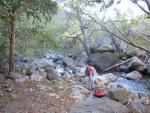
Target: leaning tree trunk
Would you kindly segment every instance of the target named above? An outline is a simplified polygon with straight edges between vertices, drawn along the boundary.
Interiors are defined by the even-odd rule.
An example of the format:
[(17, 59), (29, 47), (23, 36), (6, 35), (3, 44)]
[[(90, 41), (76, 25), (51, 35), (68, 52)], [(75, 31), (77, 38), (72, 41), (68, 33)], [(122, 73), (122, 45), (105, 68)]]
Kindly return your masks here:
[[(16, 20), (15, 15), (14, 15), (11, 17), (10, 28), (11, 28), (10, 33), (10, 48), (9, 61), (9, 73), (14, 71), (14, 57), (15, 43), (16, 29)], [(14, 14), (14, 10), (13, 13)]]
[(79, 40), (84, 48), (87, 55), (89, 56), (91, 54), (90, 49), (89, 42), (88, 41), (88, 37), (85, 30), (85, 26), (83, 21), (79, 13), (80, 12), (77, 12), (78, 16), (78, 20), (80, 25), (80, 29), (83, 36), (83, 40), (84, 40), (83, 42), (82, 39), (79, 38)]

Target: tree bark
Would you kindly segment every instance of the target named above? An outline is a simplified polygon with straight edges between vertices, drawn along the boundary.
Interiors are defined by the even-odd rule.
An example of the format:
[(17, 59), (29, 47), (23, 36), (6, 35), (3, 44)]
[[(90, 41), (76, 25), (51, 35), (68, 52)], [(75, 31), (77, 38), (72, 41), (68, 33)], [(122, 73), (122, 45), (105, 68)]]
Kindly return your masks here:
[[(88, 37), (89, 38), (88, 35), (87, 36), (86, 29), (85, 29), (85, 26), (84, 23), (78, 11), (77, 11), (77, 15), (78, 15), (78, 21), (79, 21), (80, 29), (83, 36), (83, 40), (82, 39), (79, 39), (84, 48), (86, 53), (89, 56), (91, 52), (90, 52), (90, 45), (89, 45)], [(84, 40), (84, 41), (83, 41)]]
[(14, 57), (15, 45), (16, 31), (16, 22), (15, 11), (16, 10), (12, 9), (13, 16), (11, 17), (10, 28), (10, 47), (9, 60), (9, 73), (14, 71)]

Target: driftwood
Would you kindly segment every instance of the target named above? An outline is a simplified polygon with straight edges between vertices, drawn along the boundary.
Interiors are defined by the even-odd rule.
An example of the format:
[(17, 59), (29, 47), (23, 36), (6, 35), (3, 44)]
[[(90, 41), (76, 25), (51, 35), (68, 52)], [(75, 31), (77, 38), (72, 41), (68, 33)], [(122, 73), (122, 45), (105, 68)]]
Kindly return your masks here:
[(105, 69), (104, 71), (107, 71), (114, 68), (119, 66), (129, 61), (131, 59), (128, 59), (120, 63), (118, 63), (110, 67)]

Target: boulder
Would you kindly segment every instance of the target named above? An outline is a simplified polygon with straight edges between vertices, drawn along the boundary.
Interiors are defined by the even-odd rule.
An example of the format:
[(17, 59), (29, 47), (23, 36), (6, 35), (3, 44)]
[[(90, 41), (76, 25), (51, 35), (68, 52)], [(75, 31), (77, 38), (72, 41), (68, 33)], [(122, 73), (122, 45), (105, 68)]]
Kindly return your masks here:
[(101, 45), (98, 49), (98, 51), (102, 53), (103, 52), (114, 52), (114, 51), (113, 47), (109, 44), (105, 44)]
[(85, 88), (79, 85), (72, 85), (71, 88), (71, 96), (76, 99), (83, 99), (88, 95), (89, 95), (90, 92), (88, 92), (90, 91)]
[(141, 100), (144, 105), (150, 105), (150, 98), (148, 97), (141, 97)]
[(91, 54), (99, 53), (99, 52), (98, 48), (92, 47), (90, 49)]
[(97, 53), (90, 55), (87, 59), (87, 63), (93, 63), (94, 66), (98, 72), (100, 72), (109, 67), (115, 64), (119, 61), (118, 58), (111, 53), (107, 52), (103, 52), (105, 53)]
[(72, 107), (71, 113), (129, 113), (129, 112), (126, 106), (122, 105), (119, 103), (109, 99), (110, 98), (105, 97), (101, 98), (89, 99), (81, 101), (73, 106), (73, 109)]
[(131, 111), (133, 113), (144, 113), (142, 112), (141, 111), (141, 110), (137, 108), (131, 108), (130, 112)]
[(65, 71), (62, 75), (62, 78), (66, 80), (69, 80), (72, 76), (72, 75)]
[(146, 110), (145, 112), (146, 108), (139, 99), (136, 99), (134, 100), (130, 103), (131, 112), (134, 113), (146, 113)]
[(35, 71), (39, 71), (41, 68), (46, 69), (50, 67), (55, 67), (55, 64), (51, 61), (53, 60), (49, 60), (45, 58), (41, 58), (43, 59), (38, 59), (33, 62), (30, 66), (31, 70), (30, 68), (31, 72), (35, 73), (33, 72)]
[(4, 91), (6, 92), (10, 92), (14, 91), (14, 86), (13, 85), (5, 84), (0, 84), (0, 93)]
[(131, 72), (125, 75), (126, 78), (129, 79), (134, 80), (138, 80), (142, 78), (142, 76), (138, 71), (135, 71)]
[(15, 64), (18, 65), (22, 64), (23, 63), (30, 63), (34, 60), (32, 58), (26, 57), (15, 57), (14, 60)]
[(57, 65), (55, 71), (61, 74), (64, 73), (64, 69), (61, 65)]
[(23, 63), (29, 63), (33, 62), (33, 59), (29, 57), (24, 57), (22, 60)]
[(104, 74), (100, 76), (96, 76), (95, 78), (101, 81), (115, 82), (116, 81), (118, 77), (112, 73), (106, 73), (108, 74)]
[(23, 74), (23, 69), (21, 65), (16, 65), (15, 68), (15, 72), (18, 73)]
[(73, 60), (73, 59), (66, 57), (64, 57), (63, 60), (63, 64), (66, 68), (67, 66), (72, 68), (76, 66), (76, 64)]
[(113, 88), (108, 91), (108, 97), (111, 98), (111, 99), (121, 103), (122, 104), (126, 104), (128, 100), (130, 97), (129, 98), (130, 93), (127, 89), (120, 87), (116, 87), (118, 88)]
[(10, 79), (14, 80), (22, 76), (23, 76), (23, 75), (13, 72), (12, 72), (8, 75), (6, 75), (6, 78), (10, 78)]
[(146, 105), (145, 108), (146, 106), (145, 111), (145, 113), (149, 113), (150, 111), (150, 105)]
[(39, 71), (39, 68), (37, 64), (36, 63), (32, 63), (24, 68), (28, 69), (27, 70), (27, 74), (30, 75), (36, 72), (37, 71)]
[(15, 80), (16, 83), (22, 83), (30, 80), (29, 76), (22, 76), (16, 79)]
[(4, 63), (1, 67), (0, 65), (0, 73), (5, 73), (9, 72), (9, 65), (8, 64), (4, 65)]
[(55, 73), (56, 74), (51, 73), (47, 73), (47, 79), (50, 81), (54, 80), (58, 81), (59, 80), (59, 76)]
[(128, 69), (132, 70), (141, 71), (145, 71), (146, 67), (144, 63), (137, 57), (136, 56), (131, 58), (128, 60), (128, 61), (120, 66), (120, 70), (130, 70)]
[(47, 64), (42, 67), (45, 71), (47, 73), (54, 73), (54, 70), (51, 65)]
[(36, 81), (40, 81), (44, 79), (43, 75), (42, 77), (38, 72), (31, 75), (31, 80)]

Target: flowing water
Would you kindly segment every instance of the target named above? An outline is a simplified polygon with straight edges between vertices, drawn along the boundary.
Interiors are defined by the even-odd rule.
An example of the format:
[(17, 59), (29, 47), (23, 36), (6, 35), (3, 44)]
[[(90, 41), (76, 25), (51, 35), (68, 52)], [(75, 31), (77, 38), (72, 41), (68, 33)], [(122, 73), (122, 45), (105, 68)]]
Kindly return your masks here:
[(150, 98), (150, 78), (148, 78), (141, 80), (130, 80), (123, 78), (120, 77), (116, 82), (118, 86), (119, 85), (120, 85), (124, 87), (130, 91), (136, 94), (143, 94), (141, 95), (149, 96)]

